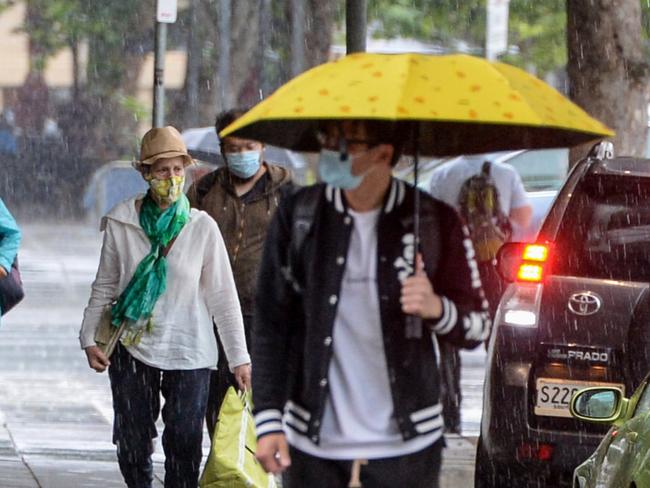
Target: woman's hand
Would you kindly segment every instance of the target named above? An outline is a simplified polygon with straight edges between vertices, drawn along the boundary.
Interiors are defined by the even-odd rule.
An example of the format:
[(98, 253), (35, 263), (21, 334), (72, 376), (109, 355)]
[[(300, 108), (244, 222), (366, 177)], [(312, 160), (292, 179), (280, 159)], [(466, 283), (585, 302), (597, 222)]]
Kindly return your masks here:
[(3, 278), (7, 276), (7, 270), (2, 266), (0, 266), (0, 278)]
[(90, 367), (99, 373), (103, 372), (110, 364), (109, 360), (98, 346), (90, 346), (84, 349), (87, 356), (87, 359)]
[(234, 368), (234, 375), (237, 382), (240, 390), (250, 391), (252, 386), (251, 379), (251, 363), (240, 365)]

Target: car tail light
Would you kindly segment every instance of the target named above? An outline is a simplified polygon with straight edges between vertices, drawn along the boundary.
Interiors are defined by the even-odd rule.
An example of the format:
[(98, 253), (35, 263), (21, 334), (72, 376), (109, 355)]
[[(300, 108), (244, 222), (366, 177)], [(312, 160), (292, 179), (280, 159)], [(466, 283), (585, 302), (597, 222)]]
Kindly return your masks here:
[(553, 451), (554, 449), (552, 445), (547, 444), (543, 444), (541, 445), (540, 445), (537, 451), (537, 458), (541, 461), (549, 461), (552, 459)]
[(542, 461), (546, 462), (551, 461), (554, 449), (554, 446), (549, 444), (523, 443), (516, 448), (516, 457), (517, 461), (534, 460)]
[(517, 280), (521, 282), (536, 283), (541, 283), (543, 279), (545, 267), (549, 257), (549, 244), (526, 244), (523, 249), (522, 258), (517, 274)]
[(495, 319), (495, 323), (519, 327), (532, 328), (537, 328), (543, 285), (539, 283), (522, 283), (511, 283), (502, 296), (498, 310)]
[(525, 282), (533, 282), (537, 283), (542, 281), (543, 273), (543, 266), (539, 264), (532, 264), (522, 263), (519, 268), (517, 275), (517, 280)]

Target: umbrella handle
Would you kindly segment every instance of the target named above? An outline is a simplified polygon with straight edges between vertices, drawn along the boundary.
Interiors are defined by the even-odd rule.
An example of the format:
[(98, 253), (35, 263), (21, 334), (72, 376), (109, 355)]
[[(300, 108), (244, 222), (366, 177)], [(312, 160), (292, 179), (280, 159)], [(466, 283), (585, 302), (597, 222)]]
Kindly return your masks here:
[[(418, 190), (419, 176), (419, 123), (415, 122), (412, 128), (413, 132), (414, 152), (414, 234), (414, 249), (412, 267), (414, 274), (416, 271), (416, 261), (419, 250), (420, 232), (420, 195)], [(421, 339), (422, 335), (422, 318), (419, 316), (409, 315), (406, 317), (405, 330), (405, 337), (408, 339)]]

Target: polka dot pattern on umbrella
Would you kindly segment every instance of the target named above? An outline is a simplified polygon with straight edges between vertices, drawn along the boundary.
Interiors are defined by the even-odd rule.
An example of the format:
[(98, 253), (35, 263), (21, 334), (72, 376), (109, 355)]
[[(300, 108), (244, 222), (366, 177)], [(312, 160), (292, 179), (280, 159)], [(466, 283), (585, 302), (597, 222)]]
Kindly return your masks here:
[(613, 135), (609, 129), (544, 82), (516, 67), (467, 55), (434, 56), (415, 54), (388, 55), (360, 53), (344, 57), (337, 61), (318, 66), (293, 79), (251, 110), (227, 129), (228, 133), (246, 125), (263, 120), (322, 119), (362, 119), (407, 120), (494, 124), (557, 128), (601, 136)]

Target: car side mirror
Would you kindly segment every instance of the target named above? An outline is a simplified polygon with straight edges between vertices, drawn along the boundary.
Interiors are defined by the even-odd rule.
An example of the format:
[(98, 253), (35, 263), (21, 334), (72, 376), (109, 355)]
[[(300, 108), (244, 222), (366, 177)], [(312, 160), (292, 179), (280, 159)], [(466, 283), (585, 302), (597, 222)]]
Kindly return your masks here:
[(504, 281), (511, 283), (516, 281), (519, 267), (522, 261), (522, 254), (524, 243), (518, 242), (507, 242), (500, 247), (496, 256), (496, 268), (498, 273)]
[(573, 396), (570, 406), (570, 411), (573, 417), (578, 419), (595, 423), (612, 423), (620, 417), (626, 400), (623, 396), (623, 392), (620, 389), (611, 387), (591, 387), (579, 391)]

